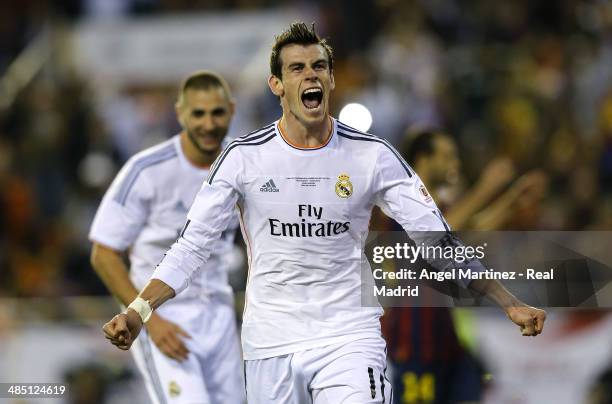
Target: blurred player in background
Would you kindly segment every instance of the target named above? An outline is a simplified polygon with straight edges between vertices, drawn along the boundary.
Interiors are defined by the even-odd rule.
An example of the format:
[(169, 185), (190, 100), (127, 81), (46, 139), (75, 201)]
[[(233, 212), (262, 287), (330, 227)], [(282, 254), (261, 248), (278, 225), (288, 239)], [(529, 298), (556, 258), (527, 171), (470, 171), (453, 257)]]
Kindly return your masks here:
[[(210, 175), (194, 201), (185, 229), (157, 268), (150, 282), (124, 312), (116, 316), (104, 326), (105, 336), (121, 349), (128, 350), (153, 310), (185, 289), (191, 277), (209, 258), (216, 240), (228, 225), (235, 203), (240, 207), (243, 233), (249, 245), (249, 271), (242, 335), (248, 401), (252, 404), (345, 403), (388, 403), (392, 396), (391, 387), (385, 376), (386, 348), (380, 329), (381, 307), (362, 307), (362, 237), (367, 233), (372, 207), (376, 204), (400, 223), (410, 236), (420, 242), (424, 235), (416, 230), (446, 231), (447, 225), (431, 199), (422, 197), (420, 179), (386, 141), (346, 126), (329, 116), (330, 93), (334, 88), (332, 49), (305, 23), (294, 23), (275, 39), (270, 61), (271, 73), (268, 83), (273, 94), (279, 97), (283, 113), (281, 119), (232, 142), (215, 162)], [(468, 286), (485, 293), (505, 309), (508, 316), (528, 335), (538, 335), (543, 328), (544, 312), (521, 303), (497, 282), (474, 280)]]
[[(228, 86), (223, 78), (212, 72), (200, 71), (189, 76), (181, 85), (176, 106), (176, 115), (182, 127), (181, 133), (162, 143), (136, 154), (124, 166), (107, 192), (99, 208), (90, 231), (92, 243), (91, 262), (103, 282), (121, 304), (127, 306), (144, 286), (167, 250), (180, 235), (188, 209), (209, 172), (210, 166), (221, 151), (234, 111), (234, 103)], [(206, 268), (193, 278), (189, 287), (178, 297), (151, 316), (133, 352), (137, 364), (144, 377), (151, 398), (154, 403), (243, 403), (244, 399), (240, 352), (232, 293), (221, 256), (232, 248), (236, 225), (235, 221), (213, 246), (214, 252), (206, 264)], [(130, 272), (122, 254), (129, 250)]]
[[(383, 320), (383, 333), (389, 346), (388, 353), (393, 365), (393, 378), (397, 404), (424, 404), (473, 403), (479, 401), (481, 394), (481, 371), (471, 356), (458, 341), (451, 312), (447, 307), (393, 307), (386, 310)], [(534, 171), (524, 175), (512, 183), (508, 189), (504, 190), (515, 178), (515, 171), (511, 161), (503, 157), (494, 158), (484, 169), (475, 185), (467, 191), (460, 193), (448, 191), (457, 187), (461, 174), (461, 164), (457, 146), (452, 137), (440, 131), (430, 130), (408, 131), (400, 149), (403, 157), (409, 162), (437, 201), (444, 200), (439, 193), (446, 191), (450, 194), (455, 194), (447, 209), (441, 203), (441, 208), (450, 226), (455, 230), (500, 230), (514, 214), (522, 199), (531, 199), (542, 195), (546, 180), (541, 173)], [(396, 222), (385, 226), (391, 230), (400, 231), (401, 227)]]
[[(540, 170), (533, 170), (517, 178), (512, 161), (505, 157), (494, 158), (483, 170), (475, 185), (467, 190), (461, 191), (458, 182), (461, 177), (461, 163), (456, 143), (451, 136), (441, 131), (430, 130), (408, 131), (401, 149), (402, 155), (411, 163), (436, 201), (445, 201), (439, 204), (453, 230), (501, 230), (506, 228), (518, 208), (534, 200), (540, 200), (546, 190), (546, 177)], [(445, 190), (447, 194), (454, 194), (449, 198), (441, 195)]]

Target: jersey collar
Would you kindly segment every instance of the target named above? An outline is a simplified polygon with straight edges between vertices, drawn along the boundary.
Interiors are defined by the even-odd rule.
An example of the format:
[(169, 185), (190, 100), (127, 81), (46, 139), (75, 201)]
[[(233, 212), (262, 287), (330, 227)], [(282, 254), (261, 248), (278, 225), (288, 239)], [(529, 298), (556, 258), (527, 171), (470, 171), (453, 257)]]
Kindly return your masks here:
[(324, 144), (319, 146), (311, 147), (304, 147), (290, 142), (288, 138), (285, 134), (280, 124), (280, 118), (276, 123), (276, 128), (277, 132), (286, 145), (294, 149), (302, 151), (313, 151), (320, 150), (324, 148), (329, 145), (332, 140), (335, 136), (336, 128), (336, 120), (330, 116), (327, 116), (331, 124), (330, 128), (330, 132)]

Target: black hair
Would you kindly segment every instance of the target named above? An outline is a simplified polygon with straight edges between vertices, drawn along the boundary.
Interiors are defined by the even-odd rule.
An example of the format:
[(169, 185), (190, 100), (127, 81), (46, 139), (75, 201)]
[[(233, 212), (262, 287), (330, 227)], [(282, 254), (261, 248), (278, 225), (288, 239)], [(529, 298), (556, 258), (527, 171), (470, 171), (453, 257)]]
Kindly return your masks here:
[(434, 144), (436, 137), (444, 136), (442, 132), (431, 129), (424, 129), (426, 130), (410, 131), (408, 132), (401, 146), (400, 152), (410, 165), (415, 165), (418, 158), (422, 156), (431, 156), (435, 151), (435, 146)]

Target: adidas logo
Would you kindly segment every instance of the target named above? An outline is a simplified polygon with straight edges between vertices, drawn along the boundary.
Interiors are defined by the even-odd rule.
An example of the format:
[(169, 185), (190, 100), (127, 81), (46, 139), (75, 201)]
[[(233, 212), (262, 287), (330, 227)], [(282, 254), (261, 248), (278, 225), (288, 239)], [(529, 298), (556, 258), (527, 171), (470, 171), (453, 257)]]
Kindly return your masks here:
[(262, 185), (261, 189), (260, 187), (260, 192), (279, 192), (279, 190), (272, 179), (269, 180), (269, 181)]

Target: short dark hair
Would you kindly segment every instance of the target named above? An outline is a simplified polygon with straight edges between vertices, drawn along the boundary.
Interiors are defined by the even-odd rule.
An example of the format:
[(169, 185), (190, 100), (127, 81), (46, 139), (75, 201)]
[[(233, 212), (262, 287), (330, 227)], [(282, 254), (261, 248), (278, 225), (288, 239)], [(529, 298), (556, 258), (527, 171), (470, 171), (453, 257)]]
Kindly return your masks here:
[(315, 25), (313, 22), (310, 28), (303, 22), (294, 22), (285, 30), (279, 35), (275, 37), (275, 42), (272, 48), (270, 59), (270, 68), (271, 74), (282, 79), (282, 61), (280, 57), (280, 53), (283, 47), (291, 44), (308, 45), (316, 44), (322, 46), (326, 51), (328, 58), (328, 64), (330, 71), (333, 70), (333, 50), (326, 40), (319, 37), (315, 31)]
[(218, 74), (211, 71), (201, 70), (193, 73), (184, 79), (180, 87), (178, 95), (178, 104), (182, 103), (185, 92), (190, 89), (203, 90), (207, 90), (213, 88), (222, 88), (228, 100), (231, 100), (231, 93), (227, 82)]
[(401, 146), (400, 150), (402, 155), (410, 165), (415, 165), (418, 158), (424, 156), (431, 156), (435, 151), (435, 147), (434, 143), (436, 138), (441, 136), (445, 136), (444, 133), (434, 129), (421, 129), (423, 130), (408, 131)]

